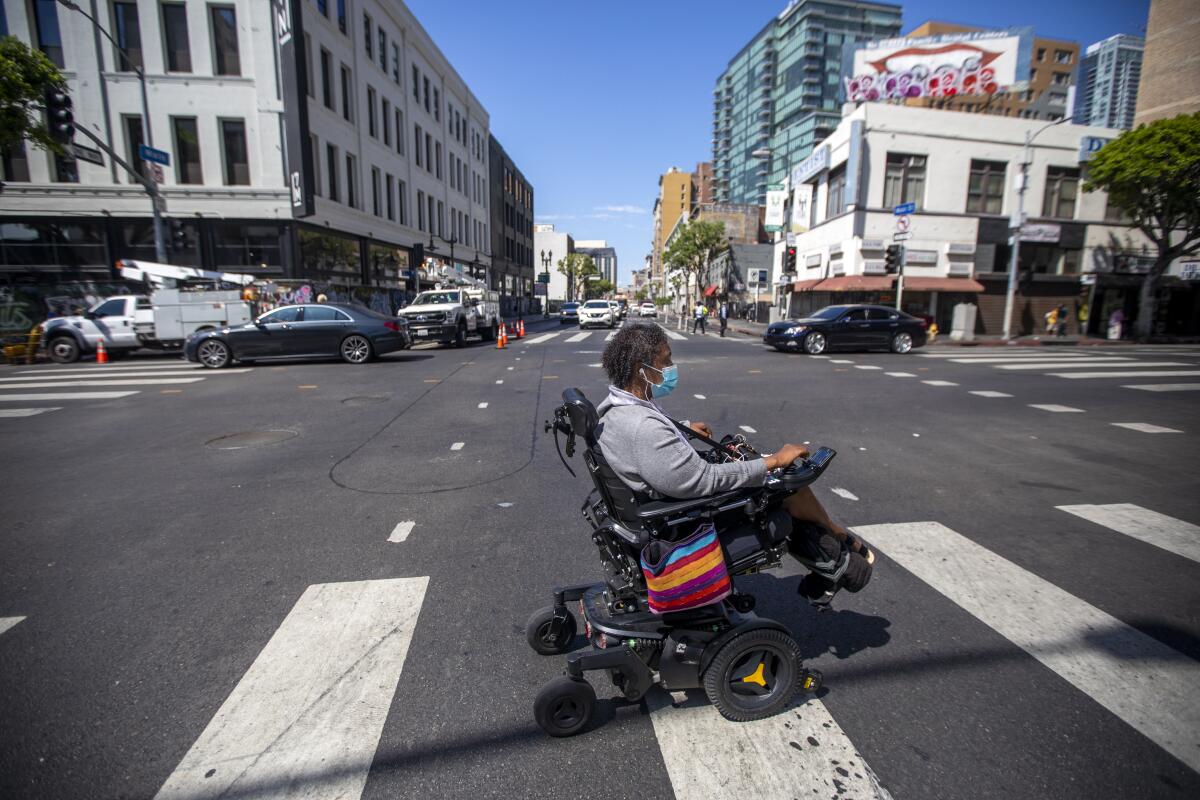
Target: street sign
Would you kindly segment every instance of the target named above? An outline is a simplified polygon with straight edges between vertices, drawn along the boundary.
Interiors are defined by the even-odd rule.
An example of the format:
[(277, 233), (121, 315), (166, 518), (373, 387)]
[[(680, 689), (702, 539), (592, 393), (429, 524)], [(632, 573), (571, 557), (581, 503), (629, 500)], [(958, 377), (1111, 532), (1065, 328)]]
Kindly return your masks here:
[(538, 283), (547, 284), (550, 282), (550, 274), (548, 271), (539, 273), (537, 281)]
[(893, 209), (894, 215), (898, 216), (909, 215), (915, 212), (916, 208), (915, 202), (909, 202), (897, 205)]
[(139, 146), (139, 155), (143, 160), (166, 166), (170, 166), (170, 157), (167, 152), (153, 148), (143, 144)]
[(906, 215), (896, 217), (896, 224), (895, 228), (897, 233), (909, 232), (911, 225), (911, 217)]
[(893, 234), (892, 240), (897, 242), (902, 241), (906, 241), (912, 237), (912, 231), (898, 231)]
[(86, 161), (103, 167), (105, 164), (101, 151), (97, 149), (74, 143), (68, 145), (68, 150), (76, 159)]
[(165, 177), (161, 166), (153, 161), (143, 161), (143, 165), (146, 175), (152, 180), (160, 185), (164, 183)]

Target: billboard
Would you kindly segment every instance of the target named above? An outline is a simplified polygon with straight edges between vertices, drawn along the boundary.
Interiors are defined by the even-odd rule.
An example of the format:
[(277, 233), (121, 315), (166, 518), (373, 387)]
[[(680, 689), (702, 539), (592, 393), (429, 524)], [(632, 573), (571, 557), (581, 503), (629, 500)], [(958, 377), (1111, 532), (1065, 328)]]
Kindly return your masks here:
[[(809, 183), (800, 183), (794, 186), (793, 194), (791, 224), (790, 230), (792, 234), (808, 232), (809, 226), (814, 186)], [(790, 240), (788, 244), (794, 244)]]
[(918, 38), (901, 38), (870, 42), (853, 51), (844, 73), (845, 100), (855, 102), (921, 98), (943, 98), (958, 95), (988, 95), (1014, 88), (1023, 88), (1028, 79), (1030, 58), (1032, 51), (1032, 29), (1015, 29), (1003, 31), (985, 31), (947, 34)]
[(764, 229), (768, 232), (775, 232), (782, 231), (784, 227), (784, 208), (787, 197), (787, 191), (783, 183), (767, 185), (766, 208), (764, 223)]

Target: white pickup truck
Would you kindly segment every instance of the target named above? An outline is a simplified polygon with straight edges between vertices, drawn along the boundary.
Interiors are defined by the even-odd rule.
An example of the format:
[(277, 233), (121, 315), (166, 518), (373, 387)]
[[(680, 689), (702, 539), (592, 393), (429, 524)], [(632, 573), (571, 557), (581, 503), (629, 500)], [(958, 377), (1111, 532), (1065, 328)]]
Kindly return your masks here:
[(494, 340), (501, 324), (498, 292), (479, 287), (459, 285), (422, 292), (415, 297), (413, 303), (398, 310), (397, 314), (408, 321), (413, 343), (434, 342), (463, 346), (468, 335), (478, 333), (485, 342)]

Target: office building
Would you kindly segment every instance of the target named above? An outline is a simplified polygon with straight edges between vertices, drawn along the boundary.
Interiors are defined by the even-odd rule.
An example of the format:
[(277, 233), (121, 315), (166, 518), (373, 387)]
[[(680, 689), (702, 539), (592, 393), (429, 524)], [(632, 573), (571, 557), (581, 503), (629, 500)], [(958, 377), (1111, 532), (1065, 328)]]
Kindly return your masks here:
[(606, 280), (615, 287), (617, 283), (617, 257), (615, 249), (609, 246), (606, 240), (576, 240), (575, 245), (575, 252), (590, 256), (595, 264), (599, 278)]
[(534, 270), (534, 196), (532, 187), (494, 136), (489, 136), (489, 152), (492, 238), (491, 247), (492, 254), (491, 287), (501, 293), (502, 312), (507, 316), (528, 313), (533, 296)]
[(697, 163), (693, 178), (695, 190), (694, 195), (694, 200), (697, 205), (714, 203), (715, 193), (713, 165), (711, 161)]
[(690, 216), (696, 194), (696, 190), (692, 173), (682, 172), (676, 167), (672, 167), (660, 176), (658, 182), (658, 192), (653, 207), (652, 278), (661, 284), (663, 277), (662, 253), (667, 239), (681, 217), (686, 219)]
[(1146, 32), (1145, 47), (1134, 122), (1134, 127), (1159, 119), (1200, 112), (1200, 58), (1196, 44), (1200, 34), (1200, 9), (1196, 0), (1151, 0)]
[(1073, 120), (1076, 124), (1125, 129), (1133, 128), (1144, 47), (1144, 40), (1136, 36), (1116, 35), (1086, 47), (1077, 76)]
[(568, 255), (576, 251), (574, 241), (569, 233), (557, 231), (553, 224), (537, 223), (534, 227), (534, 249), (536, 253), (537, 264), (542, 274), (548, 276), (547, 295), (549, 301), (556, 304), (573, 298), (567, 277), (559, 271), (559, 263)]
[(719, 203), (765, 205), (767, 184), (782, 182), (792, 166), (808, 156), (816, 143), (830, 134), (839, 122), (843, 49), (862, 42), (896, 36), (901, 26), (901, 9), (899, 5), (853, 0), (794, 0), (731, 59), (725, 71), (717, 78), (714, 90), (713, 136), (714, 200)]

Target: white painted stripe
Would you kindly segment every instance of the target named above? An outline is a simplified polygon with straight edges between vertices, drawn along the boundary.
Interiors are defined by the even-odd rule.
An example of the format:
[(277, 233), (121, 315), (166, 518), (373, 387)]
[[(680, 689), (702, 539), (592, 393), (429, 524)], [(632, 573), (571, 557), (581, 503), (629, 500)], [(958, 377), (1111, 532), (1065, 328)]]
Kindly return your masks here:
[(401, 521), (395, 526), (388, 538), (388, 541), (394, 543), (400, 543), (405, 542), (415, 525), (415, 521)]
[(15, 617), (4, 617), (0, 618), (0, 634), (3, 634), (26, 618), (25, 616), (17, 616)]
[(750, 434), (754, 434), (758, 432), (752, 426), (745, 425), (741, 425), (740, 428), (743, 431)]
[[(809, 358), (815, 359), (819, 359), (823, 360), (826, 359), (830, 359), (831, 357), (827, 355), (810, 355)], [(746, 341), (753, 341), (751, 340), (743, 340)]]
[(591, 333), (590, 331), (582, 331), (564, 340), (569, 343), (582, 341), (590, 337)]
[(499, 379), (494, 382), (498, 385), (500, 385), (504, 383), (504, 381), (503, 379)]
[(1007, 357), (1052, 358), (1078, 356), (1083, 356), (1088, 354), (1071, 351), (1064, 351), (1060, 354), (1041, 349), (1028, 349), (1000, 348), (994, 349), (989, 349), (976, 352), (920, 352), (916, 354), (918, 357), (952, 359), (964, 358), (971, 359)]
[(831, 359), (831, 363), (838, 364), (851, 364), (855, 363), (851, 360), (839, 359)]
[(55, 402), (63, 400), (85, 400), (116, 399), (140, 393), (135, 389), (134, 391), (106, 391), (84, 392), (41, 393), (21, 394), (6, 394), (0, 393), (0, 401), (20, 401), (31, 402), (48, 401)]
[(488, 407), (489, 403), (485, 401), (480, 403), (476, 406), (480, 409), (485, 409)]
[(1200, 663), (1184, 655), (936, 522), (861, 526), (853, 529), (893, 560), (1022, 649), (1104, 707), (1195, 770), (1200, 770)]
[(973, 364), (1030, 363), (1060, 361), (1065, 360), (1078, 361), (1131, 361), (1132, 359), (1124, 357), (1105, 357), (1073, 356), (1067, 359), (1058, 354), (1042, 356), (1004, 356), (966, 357), (949, 359), (954, 363)]
[(1174, 429), (1141, 422), (1131, 422), (1127, 423), (1110, 423), (1114, 426), (1145, 433), (1182, 433), (1181, 430)]
[(705, 400), (706, 396), (702, 394), (695, 394), (693, 395), (696, 399)]
[(560, 335), (560, 332), (554, 332), (541, 335), (535, 338), (528, 340), (526, 344), (530, 345), (542, 343), (550, 340)]
[(687, 338), (686, 336), (663, 326), (659, 323), (655, 322), (666, 334), (670, 338), (673, 340), (683, 340)]
[(189, 377), (187, 378), (169, 378), (155, 379), (151, 378), (123, 380), (119, 379), (105, 380), (77, 380), (33, 382), (18, 384), (0, 384), (0, 390), (21, 390), (33, 388), (54, 388), (100, 386), (130, 386), (188, 384), (203, 381), (204, 377)]
[(464, 448), (465, 442), (456, 442), (451, 445), (450, 449), (453, 451), (458, 451)]
[(881, 370), (882, 367), (871, 365), (855, 365), (855, 369), (866, 370)]
[(723, 718), (707, 700), (672, 703), (672, 695), (654, 688), (645, 699), (676, 800), (709, 800), (714, 797), (775, 799), (801, 797), (850, 797), (892, 800), (849, 739), (821, 702), (812, 697), (797, 699), (783, 712), (759, 721), (734, 723)]
[(127, 372), (108, 374), (93, 372), (88, 372), (82, 375), (78, 374), (63, 374), (59, 373), (49, 374), (44, 371), (38, 375), (28, 375), (6, 378), (0, 378), (0, 383), (12, 383), (17, 385), (32, 381), (62, 381), (104, 379), (119, 379), (124, 380), (136, 378), (150, 378), (161, 379), (186, 377), (184, 378), (202, 379), (206, 377), (239, 374), (253, 371), (247, 367), (242, 369), (208, 370), (199, 369), (176, 372), (157, 371), (153, 372)]
[(232, 796), (332, 798), (360, 798), (401, 673), (427, 589), (428, 577), (310, 585), (156, 796), (161, 800), (192, 800)]
[(1099, 369), (1112, 368), (1119, 369), (1126, 368), (1192, 366), (1183, 362), (1131, 362), (1127, 360), (1116, 362), (1110, 362), (1106, 359), (1093, 360), (1089, 359), (1080, 359), (1073, 361), (1060, 361), (1048, 363), (1026, 364), (1014, 364), (1000, 365), (995, 368), (1006, 370), (1057, 369), (1066, 368), (1090, 368)]
[(607, 334), (605, 338), (605, 342), (611, 341), (616, 335), (618, 331), (614, 330)]
[(1174, 383), (1176, 384), (1154, 384), (1132, 385), (1126, 385), (1121, 388), (1134, 389), (1155, 392), (1197, 391), (1200, 391), (1200, 383), (1188, 384)]
[(33, 369), (19, 371), (17, 375), (77, 374), (85, 374), (114, 372), (175, 370), (180, 371), (192, 370), (199, 371), (205, 369), (197, 364), (181, 359), (168, 362), (146, 363), (128, 363), (124, 364), (59, 366), (53, 365), (47, 365)]
[(953, 382), (941, 380), (923, 380), (922, 383), (928, 385), (941, 387), (948, 386), (957, 386), (960, 384)]
[(1052, 372), (1047, 374), (1053, 376), (1074, 379), (1109, 378), (1171, 377), (1195, 377), (1200, 376), (1200, 371), (1193, 371), (1148, 370), (1143, 372), (1084, 372), (1066, 373)]
[(1055, 413), (1085, 413), (1082, 409), (1062, 405), (1052, 404), (1030, 404), (1030, 407), (1037, 409)]
[(508, 366), (506, 369), (509, 371), (512, 371), (516, 368), (513, 366)]
[(845, 488), (839, 487), (834, 487), (829, 491), (839, 496), (852, 501), (857, 501), (860, 499), (854, 494)]
[(44, 413), (61, 410), (61, 407), (41, 407), (39, 408), (20, 408), (0, 409), (0, 418), (16, 418), (29, 417)]
[(1057, 506), (1056, 508), (1112, 530), (1168, 551), (1196, 562), (1200, 562), (1200, 526), (1190, 523), (1128, 503), (1094, 505), (1086, 504)]
[(1014, 395), (992, 390), (976, 390), (974, 391), (970, 391), (969, 394), (987, 398), (1009, 398)]
[(906, 378), (911, 377), (917, 377), (914, 373), (902, 372), (886, 372), (886, 376)]

